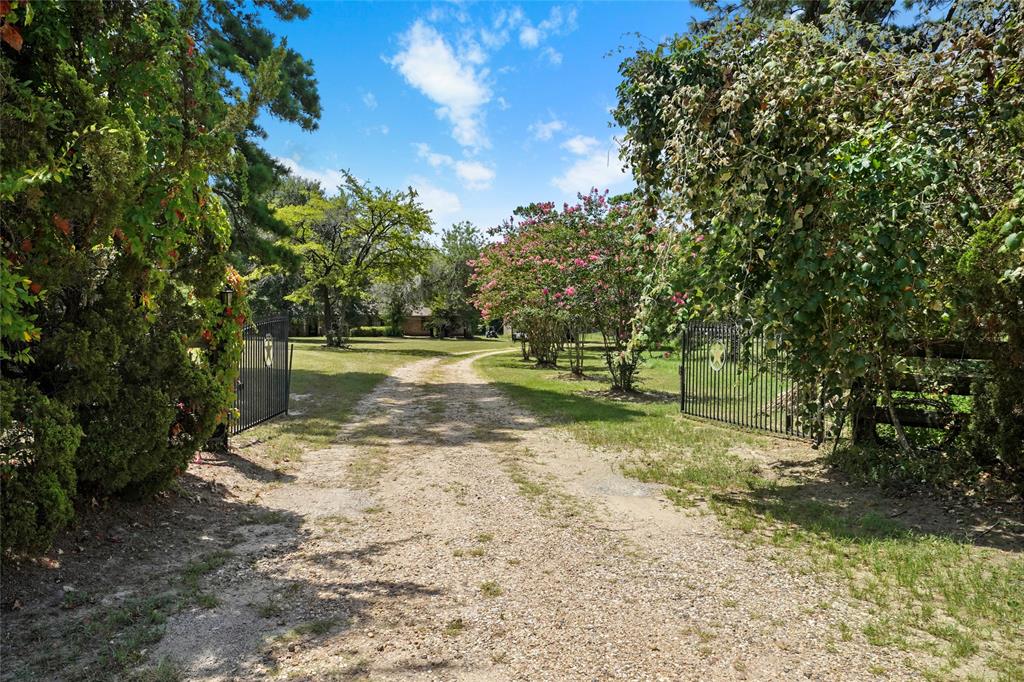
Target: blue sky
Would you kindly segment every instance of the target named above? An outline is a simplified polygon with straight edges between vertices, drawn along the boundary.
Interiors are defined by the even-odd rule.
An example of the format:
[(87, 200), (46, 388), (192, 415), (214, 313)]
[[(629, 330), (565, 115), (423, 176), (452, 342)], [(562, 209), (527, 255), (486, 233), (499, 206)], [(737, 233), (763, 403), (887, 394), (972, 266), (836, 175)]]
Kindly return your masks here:
[(311, 133), (266, 117), (261, 122), (269, 134), (265, 147), (299, 175), (319, 179), (329, 188), (335, 187), (342, 168), (385, 188), (416, 187), (439, 228), (465, 218), (484, 228), (500, 223), (516, 206), (534, 201), (569, 201), (594, 186), (614, 192), (631, 188), (631, 180), (620, 167), (609, 108), (614, 106), (621, 46), (634, 50), (641, 34), (649, 43), (685, 30), (694, 10), (686, 3), (611, 2), (567, 4), (545, 3), (387, 3), (310, 1), (312, 15), (307, 21), (284, 23), (268, 20), (269, 27), (315, 64), (322, 104), (320, 129)]

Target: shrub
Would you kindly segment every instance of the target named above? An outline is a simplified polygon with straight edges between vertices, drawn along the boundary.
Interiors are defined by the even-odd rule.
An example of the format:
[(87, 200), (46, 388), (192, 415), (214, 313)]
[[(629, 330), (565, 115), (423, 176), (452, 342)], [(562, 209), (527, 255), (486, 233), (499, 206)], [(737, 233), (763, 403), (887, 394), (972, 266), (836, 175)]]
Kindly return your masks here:
[(967, 433), (969, 449), (981, 464), (998, 464), (1018, 491), (1024, 494), (1024, 369), (1002, 367), (983, 383), (978, 381), (973, 387), (973, 410)]
[(373, 337), (394, 336), (397, 334), (392, 334), (390, 328), (386, 326), (362, 326), (353, 328), (350, 333), (350, 337)]
[(63, 405), (44, 396), (35, 388), (17, 381), (0, 380), (0, 481), (2, 485), (0, 496), (0, 546), (5, 550), (9, 548), (39, 550), (48, 546), (57, 531), (72, 520), (74, 514), (72, 501), (76, 491), (74, 456), (82, 434), (75, 422), (73, 413)]

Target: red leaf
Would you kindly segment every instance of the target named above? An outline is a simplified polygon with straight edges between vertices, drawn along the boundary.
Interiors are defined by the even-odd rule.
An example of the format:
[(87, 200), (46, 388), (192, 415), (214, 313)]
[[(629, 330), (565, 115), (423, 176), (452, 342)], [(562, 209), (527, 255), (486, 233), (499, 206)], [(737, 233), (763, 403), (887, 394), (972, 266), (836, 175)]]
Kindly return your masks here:
[(5, 23), (0, 28), (0, 38), (15, 50), (20, 51), (22, 47), (23, 40), (21, 35), (17, 28), (10, 24)]
[(54, 213), (52, 218), (55, 226), (67, 236), (70, 236), (71, 230), (70, 221), (56, 213)]
[(33, 245), (31, 239), (25, 238), (21, 243), (21, 249), (24, 253), (28, 253), (32, 251)]
[(6, 14), (10, 13), (11, 9), (11, 4), (9, 0), (0, 0), (0, 16), (6, 16)]
[(32, 282), (29, 288), (29, 292), (33, 295), (37, 295), (41, 291), (42, 287), (41, 283), (36, 282)]
[(118, 241), (124, 240), (125, 236), (121, 228), (115, 228), (112, 233), (112, 236)]
[(180, 210), (179, 209), (175, 209), (175, 214), (177, 217), (179, 221), (185, 221), (186, 218), (184, 213)]

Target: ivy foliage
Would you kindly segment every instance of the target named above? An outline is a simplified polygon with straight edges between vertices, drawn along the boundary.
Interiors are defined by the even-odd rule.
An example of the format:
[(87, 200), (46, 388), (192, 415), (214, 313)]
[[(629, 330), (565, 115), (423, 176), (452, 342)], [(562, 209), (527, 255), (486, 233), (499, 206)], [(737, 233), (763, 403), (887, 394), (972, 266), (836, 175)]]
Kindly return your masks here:
[[(893, 24), (892, 3), (706, 3), (713, 15), (688, 33), (624, 60), (615, 120), (627, 130), (623, 152), (649, 205), (680, 227), (669, 241), (677, 260), (649, 285), (650, 305), (666, 307), (670, 293), (682, 291), (692, 298), (673, 318), (676, 324), (693, 315), (748, 319), (752, 327), (780, 338), (796, 378), (817, 389), (808, 393), (807, 416), (824, 408), (837, 418), (857, 406), (856, 386), (890, 387), (905, 365), (899, 351), (922, 338), (1010, 342), (998, 376), (1019, 384), (1024, 361), (1022, 335), (1020, 193), (1024, 183), (1024, 79), (1024, 28), (1020, 3), (997, 0), (951, 3), (949, 12), (909, 27)], [(1024, 403), (1002, 398), (988, 401), (1001, 419), (1022, 420)], [(1018, 476), (1024, 461), (1020, 443), (998, 447), (1002, 463)]]

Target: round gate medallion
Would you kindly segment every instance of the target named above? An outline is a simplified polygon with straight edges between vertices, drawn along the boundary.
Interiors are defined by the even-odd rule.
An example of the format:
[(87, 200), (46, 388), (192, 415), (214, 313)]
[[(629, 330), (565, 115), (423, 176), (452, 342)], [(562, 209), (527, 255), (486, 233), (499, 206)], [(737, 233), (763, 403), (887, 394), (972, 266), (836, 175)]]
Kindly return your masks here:
[(720, 371), (724, 365), (724, 357), (726, 349), (725, 345), (721, 342), (714, 342), (710, 347), (709, 352), (710, 364), (713, 371)]
[(272, 335), (268, 332), (265, 336), (263, 344), (263, 356), (264, 362), (267, 367), (271, 367), (273, 363), (274, 352)]

